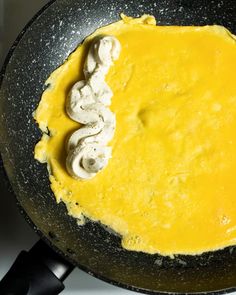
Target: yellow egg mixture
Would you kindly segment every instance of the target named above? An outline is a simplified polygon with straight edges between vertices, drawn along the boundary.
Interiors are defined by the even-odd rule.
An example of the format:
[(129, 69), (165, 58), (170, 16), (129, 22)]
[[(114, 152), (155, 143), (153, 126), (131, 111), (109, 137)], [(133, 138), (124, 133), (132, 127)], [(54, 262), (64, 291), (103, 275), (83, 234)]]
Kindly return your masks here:
[[(165, 255), (184, 254), (197, 254), (210, 250), (215, 250), (230, 245), (236, 244), (236, 55), (236, 43), (235, 36), (221, 26), (187, 27), (169, 26), (156, 26), (155, 18), (145, 15), (137, 19), (123, 16), (120, 21), (99, 29), (85, 40), (60, 68), (53, 72), (47, 82), (50, 86), (43, 94), (41, 101), (35, 113), (35, 118), (44, 134), (35, 149), (35, 158), (48, 164), (52, 189), (58, 202), (62, 201), (66, 204), (69, 214), (79, 219), (84, 215), (95, 221), (100, 221), (122, 236), (122, 246), (127, 249)], [(83, 67), (89, 44), (94, 37), (103, 34), (118, 37), (122, 47), (120, 57), (111, 68), (106, 79), (114, 94), (111, 109), (116, 115), (117, 124), (114, 138), (110, 144), (112, 148), (112, 157), (107, 166), (92, 179), (83, 181), (73, 179), (68, 173), (65, 166), (66, 152), (65, 145), (67, 138), (80, 126), (68, 117), (65, 110), (65, 104), (68, 93), (75, 82), (83, 79)], [(50, 135), (46, 134), (49, 128)]]

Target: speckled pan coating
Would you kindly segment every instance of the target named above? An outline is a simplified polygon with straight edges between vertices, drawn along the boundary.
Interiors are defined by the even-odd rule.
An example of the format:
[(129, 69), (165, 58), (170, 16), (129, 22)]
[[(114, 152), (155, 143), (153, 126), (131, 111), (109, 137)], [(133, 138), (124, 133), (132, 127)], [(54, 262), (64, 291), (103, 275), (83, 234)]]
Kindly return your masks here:
[(205, 292), (226, 292), (233, 291), (236, 284), (236, 251), (234, 247), (212, 253), (206, 253), (200, 256), (178, 256), (172, 259), (159, 256), (127, 251), (121, 248), (119, 237), (114, 235), (98, 224), (89, 222), (83, 227), (78, 227), (75, 220), (67, 215), (64, 204), (56, 205), (53, 194), (50, 189), (46, 166), (34, 161), (33, 150), (36, 142), (40, 139), (41, 135), (32, 117), (32, 113), (36, 108), (45, 87), (44, 82), (51, 72), (61, 64), (83, 39), (97, 28), (104, 25), (118, 20), (121, 12), (135, 17), (147, 13), (155, 15), (159, 24), (189, 25), (222, 24), (236, 34), (236, 1), (182, 0), (120, 0), (116, 1), (100, 0), (58, 0), (52, 2), (36, 16), (34, 20), (21, 34), (9, 54), (1, 76), (0, 105), (0, 145), (5, 168), (16, 195), (18, 202), (25, 213), (27, 219), (38, 233), (54, 248), (83, 269), (98, 277), (116, 285), (138, 291), (153, 294), (160, 292), (178, 292), (182, 293)]

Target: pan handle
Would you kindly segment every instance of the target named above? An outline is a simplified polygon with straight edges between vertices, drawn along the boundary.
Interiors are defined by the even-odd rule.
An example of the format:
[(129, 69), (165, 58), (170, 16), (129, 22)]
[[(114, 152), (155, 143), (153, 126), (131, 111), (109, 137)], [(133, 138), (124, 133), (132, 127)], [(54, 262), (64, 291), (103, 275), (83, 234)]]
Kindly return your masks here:
[(21, 252), (8, 272), (0, 283), (0, 295), (58, 295), (64, 288), (63, 282), (73, 269), (75, 267), (58, 254), (53, 251), (53, 250), (41, 240), (33, 246), (29, 252), (23, 251)]

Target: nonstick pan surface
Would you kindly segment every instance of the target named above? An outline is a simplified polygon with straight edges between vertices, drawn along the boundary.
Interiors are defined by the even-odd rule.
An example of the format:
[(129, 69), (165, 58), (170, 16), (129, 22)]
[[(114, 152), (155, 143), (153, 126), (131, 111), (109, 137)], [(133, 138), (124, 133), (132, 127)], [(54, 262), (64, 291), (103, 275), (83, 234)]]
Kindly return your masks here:
[(1, 76), (0, 105), (0, 146), (5, 168), (17, 198), (20, 209), (34, 229), (51, 247), (76, 265), (95, 276), (116, 285), (137, 291), (150, 293), (173, 292), (187, 293), (204, 292), (227, 292), (236, 290), (236, 247), (229, 247), (221, 251), (211, 252), (196, 256), (176, 256), (172, 258), (124, 250), (120, 244), (120, 238), (100, 224), (88, 221), (84, 226), (78, 227), (76, 221), (68, 215), (65, 207), (61, 202), (58, 206), (50, 189), (46, 165), (42, 165), (36, 161), (33, 156), (34, 147), (40, 138), (41, 134), (32, 117), (32, 113), (36, 108), (45, 87), (44, 83), (51, 72), (59, 66), (87, 35), (91, 33), (97, 28), (118, 20), (121, 12), (131, 16), (139, 16), (145, 13), (153, 14), (160, 25), (203, 25), (216, 24), (223, 25), (236, 34), (236, 1), (151, 0), (147, 1), (143, 0), (116, 1), (100, 0), (54, 0), (44, 7), (27, 26), (22, 32), (14, 44), (7, 58)]

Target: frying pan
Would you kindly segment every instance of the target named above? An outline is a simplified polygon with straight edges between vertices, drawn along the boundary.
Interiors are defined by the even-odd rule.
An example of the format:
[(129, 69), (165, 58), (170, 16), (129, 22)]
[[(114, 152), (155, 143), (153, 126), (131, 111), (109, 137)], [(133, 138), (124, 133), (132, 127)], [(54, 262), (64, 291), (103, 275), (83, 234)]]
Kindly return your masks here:
[(0, 111), (1, 152), (6, 172), (14, 190), (19, 208), (27, 220), (44, 241), (37, 244), (28, 252), (22, 252), (11, 269), (0, 284), (0, 294), (58, 294), (63, 288), (62, 282), (72, 269), (74, 265), (101, 279), (124, 288), (150, 294), (171, 293), (191, 293), (202, 292), (219, 294), (236, 290), (236, 247), (229, 247), (223, 250), (205, 253), (197, 256), (178, 255), (173, 258), (130, 251), (122, 249), (119, 235), (115, 234), (98, 222), (87, 221), (85, 225), (78, 227), (75, 219), (69, 216), (63, 203), (57, 205), (49, 185), (47, 168), (34, 160), (33, 153), (34, 147), (40, 138), (41, 134), (32, 117), (32, 112), (36, 109), (45, 86), (44, 82), (53, 70), (61, 64), (83, 39), (97, 28), (118, 20), (121, 12), (131, 16), (139, 16), (145, 13), (153, 14), (160, 25), (197, 25), (218, 24), (226, 27), (236, 34), (236, 1), (198, 0), (119, 0), (115, 1), (101, 0), (53, 0), (39, 12), (20, 34), (10, 50), (1, 74)]

